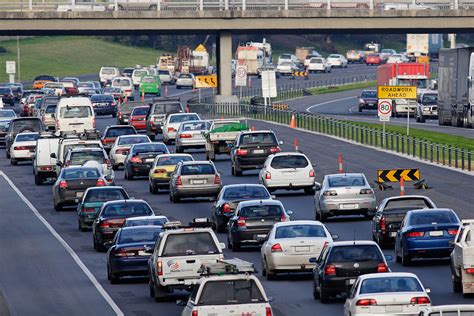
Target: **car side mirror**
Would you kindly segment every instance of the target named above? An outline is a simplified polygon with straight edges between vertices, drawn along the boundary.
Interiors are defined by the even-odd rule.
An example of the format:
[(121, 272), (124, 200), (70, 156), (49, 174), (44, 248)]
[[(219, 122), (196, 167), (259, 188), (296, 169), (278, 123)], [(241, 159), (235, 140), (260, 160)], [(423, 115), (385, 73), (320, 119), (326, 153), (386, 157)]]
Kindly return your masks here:
[(56, 166), (62, 167), (62, 163), (58, 160), (56, 162)]
[(284, 144), (283, 141), (278, 141), (278, 142), (279, 145), (283, 145)]
[(274, 298), (272, 297), (268, 297), (268, 302), (273, 302), (274, 300)]
[(149, 254), (153, 254), (154, 250), (154, 248), (152, 247), (146, 246), (144, 249), (145, 253)]
[(393, 260), (393, 256), (389, 255), (385, 255), (385, 259), (388, 261), (392, 261)]
[(226, 249), (226, 244), (224, 243), (220, 243), (220, 246), (222, 250)]
[(113, 245), (113, 241), (108, 241), (104, 243), (104, 247), (109, 248)]
[(309, 260), (310, 263), (312, 263), (316, 264), (317, 262), (317, 258), (315, 257), (311, 257)]
[(289, 210), (286, 211), (287, 215), (291, 216), (292, 214), (293, 216), (293, 211)]
[(431, 293), (431, 289), (429, 288), (425, 288), (425, 290), (427, 294)]
[(230, 143), (226, 145), (230, 148), (233, 148), (234, 146), (234, 144)]
[(57, 157), (55, 153), (51, 153), (50, 156), (50, 158), (56, 159)]
[(216, 201), (216, 197), (211, 197), (209, 198), (210, 202), (215, 202)]
[(187, 302), (183, 300), (177, 300), (176, 303), (176, 305), (181, 306), (186, 306), (187, 304)]
[(277, 198), (276, 195), (271, 195), (271, 199), (276, 199)]
[(337, 234), (332, 234), (331, 236), (333, 240), (338, 240), (339, 239), (339, 235)]
[(315, 191), (320, 191), (321, 189), (322, 188), (320, 183), (315, 183), (314, 187), (315, 189)]

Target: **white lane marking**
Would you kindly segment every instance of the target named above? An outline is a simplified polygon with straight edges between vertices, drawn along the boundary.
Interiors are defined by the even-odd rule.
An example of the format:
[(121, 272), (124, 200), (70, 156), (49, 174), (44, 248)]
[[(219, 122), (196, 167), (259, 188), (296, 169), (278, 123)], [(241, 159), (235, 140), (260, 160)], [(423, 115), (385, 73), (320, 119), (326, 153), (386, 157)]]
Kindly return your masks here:
[(105, 290), (71, 247), (68, 244), (56, 231), (39, 212), (35, 207), (23, 194), (3, 171), (0, 170), (0, 174), (7, 182), (10, 186), (30, 209), (34, 214), (45, 226), (50, 232), (59, 242), (66, 250), (79, 267), (85, 274), (93, 284), (98, 291), (107, 302), (114, 311), (116, 315), (123, 316), (124, 314)]
[(328, 101), (313, 105), (307, 108), (306, 109), (307, 112), (311, 113), (311, 109), (319, 106), (327, 104), (334, 103), (341, 101), (352, 99), (358, 97), (356, 96), (352, 96), (350, 97), (342, 98)]

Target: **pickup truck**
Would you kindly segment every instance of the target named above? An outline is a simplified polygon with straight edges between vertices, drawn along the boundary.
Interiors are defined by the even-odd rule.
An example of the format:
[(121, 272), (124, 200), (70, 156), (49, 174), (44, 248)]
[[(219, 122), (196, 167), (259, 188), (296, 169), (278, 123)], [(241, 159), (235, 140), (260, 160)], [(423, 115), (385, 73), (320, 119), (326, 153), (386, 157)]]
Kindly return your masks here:
[(230, 154), (231, 149), (228, 145), (234, 143), (236, 138), (240, 133), (242, 131), (247, 131), (249, 130), (248, 126), (243, 124), (237, 119), (217, 119), (219, 120), (214, 120), (208, 132), (204, 135), (206, 139), (206, 160), (210, 160), (214, 161), (216, 154)]
[(454, 292), (460, 293), (462, 292), (464, 296), (474, 293), (474, 220), (462, 220), (460, 228), (454, 242), (454, 249), (451, 255), (451, 263), (452, 283)]

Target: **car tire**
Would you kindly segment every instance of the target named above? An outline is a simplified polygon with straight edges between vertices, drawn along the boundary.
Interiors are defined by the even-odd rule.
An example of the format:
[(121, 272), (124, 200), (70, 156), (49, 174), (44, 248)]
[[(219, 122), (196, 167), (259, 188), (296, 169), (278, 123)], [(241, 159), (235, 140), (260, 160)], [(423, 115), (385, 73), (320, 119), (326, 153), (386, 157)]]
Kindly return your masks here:
[(329, 303), (329, 296), (324, 289), (323, 285), (321, 283), (320, 288), (319, 294), (320, 298), (320, 302), (323, 304), (325, 304)]
[(426, 121), (426, 120), (424, 116), (420, 116), (419, 121), (421, 123), (425, 123)]
[(150, 192), (153, 194), (157, 194), (158, 192), (158, 188), (151, 184), (150, 185)]
[(358, 107), (358, 112), (362, 113), (361, 112), (364, 110), (360, 107)]
[(117, 171), (119, 169), (119, 165), (113, 164), (112, 165), (112, 170)]
[(230, 240), (229, 234), (227, 234), (227, 248), (231, 250), (233, 250), (233, 246)]
[[(6, 158), (9, 159), (10, 159), (10, 154), (6, 149), (5, 154), (6, 152)], [(6, 147), (7, 147), (7, 146), (6, 145)]]
[(264, 277), (266, 277), (266, 268), (264, 262), (265, 259), (262, 259), (261, 264), (261, 269), (263, 278)]
[(317, 289), (316, 283), (315, 281), (311, 282), (313, 283), (313, 297), (315, 300), (319, 300), (320, 296), (319, 291)]
[(183, 148), (179, 147), (176, 147), (175, 150), (176, 153), (183, 153), (184, 152)]
[(150, 281), (149, 283), (149, 294), (151, 298), (154, 298), (155, 296), (155, 292), (153, 284)]
[(411, 260), (411, 256), (407, 254), (407, 255), (404, 254), (404, 250), (402, 247), (401, 252), (401, 262), (403, 266), (410, 266), (412, 261)]
[(156, 135), (154, 134), (150, 134), (148, 135), (151, 141), (154, 141), (156, 137)]
[(172, 203), (178, 203), (180, 202), (180, 198), (175, 195), (170, 193), (170, 198)]
[(462, 291), (462, 279), (457, 277), (453, 271), (452, 274), (452, 282), (453, 292), (456, 293), (461, 293)]
[(277, 277), (275, 273), (269, 270), (268, 267), (267, 263), (265, 261), (266, 271), (266, 277), (267, 281), (271, 281), (276, 280), (276, 276)]
[(314, 195), (315, 193), (315, 191), (313, 187), (307, 187), (309, 188), (305, 188), (304, 191), (306, 195)]
[(127, 172), (127, 179), (130, 180), (134, 180), (134, 174), (133, 173), (131, 174)]
[(93, 239), (94, 249), (98, 252), (103, 252), (105, 251), (105, 247), (97, 241), (95, 235), (93, 235)]
[(112, 117), (115, 118), (117, 117), (117, 113), (112, 113)]
[(239, 242), (235, 242), (235, 240), (232, 244), (232, 251), (235, 252), (240, 252), (241, 250), (241, 244)]
[(12, 158), (10, 161), (11, 165), (16, 166), (18, 164), (18, 160)]
[(59, 204), (55, 204), (54, 207), (54, 208), (56, 212), (61, 212), (63, 209), (62, 205), (58, 203)]
[(43, 178), (39, 175), (35, 174), (34, 176), (34, 180), (36, 185), (42, 185), (43, 183)]
[(111, 284), (118, 284), (120, 280), (120, 278), (115, 275), (111, 270), (109, 264), (107, 267), (107, 277)]
[(158, 285), (158, 289), (157, 287), (154, 287), (154, 298), (156, 302), (161, 302), (167, 299), (167, 293), (166, 288), (162, 287), (163, 286)]
[(239, 169), (235, 166), (234, 167), (234, 172), (235, 176), (239, 177), (243, 175), (243, 171)]

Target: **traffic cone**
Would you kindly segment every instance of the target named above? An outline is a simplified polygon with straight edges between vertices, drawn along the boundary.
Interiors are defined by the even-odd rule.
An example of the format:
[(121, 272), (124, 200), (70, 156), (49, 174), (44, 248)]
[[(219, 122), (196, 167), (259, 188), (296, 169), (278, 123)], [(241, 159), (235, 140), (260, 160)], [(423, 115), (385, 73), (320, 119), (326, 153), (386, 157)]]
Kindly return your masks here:
[(295, 151), (299, 151), (299, 142), (298, 138), (294, 138), (294, 140), (293, 144), (295, 148)]
[(297, 127), (295, 115), (293, 112), (291, 117), (290, 124), (290, 128), (295, 128)]
[(143, 88), (142, 90), (141, 97), (141, 101), (144, 102), (145, 98), (145, 92)]
[(405, 194), (405, 181), (402, 177), (400, 180), (400, 196), (404, 196)]
[(343, 172), (343, 159), (342, 154), (340, 154), (338, 155), (339, 167), (339, 173), (342, 174)]

